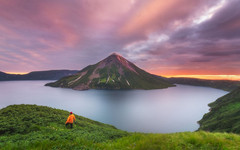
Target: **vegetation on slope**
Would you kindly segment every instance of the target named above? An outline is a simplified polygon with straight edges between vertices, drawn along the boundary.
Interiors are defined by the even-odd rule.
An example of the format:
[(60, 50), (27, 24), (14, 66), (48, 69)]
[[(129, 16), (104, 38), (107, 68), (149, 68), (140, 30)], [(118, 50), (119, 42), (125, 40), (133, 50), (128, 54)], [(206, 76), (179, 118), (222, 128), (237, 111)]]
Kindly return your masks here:
[(46, 86), (58, 87), (71, 88), (78, 90), (95, 89), (147, 89), (145, 90), (152, 89), (158, 89), (170, 87), (175, 86), (164, 79), (146, 72), (124, 58), (116, 54), (113, 54), (101, 61), (96, 64), (88, 66), (76, 74), (71, 76), (65, 77), (55, 82), (46, 84)]
[(0, 149), (4, 150), (13, 149), (27, 150), (30, 149), (67, 149), (103, 149), (108, 150), (117, 149), (156, 150), (162, 149), (166, 150), (171, 149), (187, 150), (198, 149), (205, 149), (207, 150), (212, 149), (216, 150), (225, 149), (238, 149), (240, 142), (240, 137), (239, 135), (223, 133), (195, 132), (187, 132), (167, 134), (154, 134), (132, 133), (128, 133), (117, 129), (112, 126), (104, 124), (76, 115), (77, 124), (74, 124), (74, 129), (67, 129), (64, 124), (69, 113), (69, 112), (57, 109), (55, 109), (43, 106), (29, 105), (12, 105), (0, 110)]
[(218, 99), (214, 102), (209, 104), (210, 108), (210, 112), (204, 115), (202, 119), (199, 122), (200, 126), (199, 130), (213, 131), (220, 132), (229, 132), (240, 133), (240, 88), (234, 90), (228, 94)]
[[(23, 149), (31, 147), (32, 148), (37, 147), (42, 145), (41, 143), (52, 146), (54, 148), (61, 147), (65, 143), (71, 144), (71, 141), (77, 142), (75, 141), (94, 142), (102, 142), (107, 140), (111, 140), (125, 136), (129, 133), (116, 129), (115, 127), (88, 119), (77, 115), (75, 115), (77, 121), (73, 129), (69, 129), (65, 128), (65, 123), (68, 116), (69, 112), (57, 109), (50, 108), (45, 106), (29, 105), (12, 105), (7, 107), (0, 110), (0, 147), (6, 147), (10, 146), (21, 148)], [(81, 145), (78, 146), (81, 147)]]

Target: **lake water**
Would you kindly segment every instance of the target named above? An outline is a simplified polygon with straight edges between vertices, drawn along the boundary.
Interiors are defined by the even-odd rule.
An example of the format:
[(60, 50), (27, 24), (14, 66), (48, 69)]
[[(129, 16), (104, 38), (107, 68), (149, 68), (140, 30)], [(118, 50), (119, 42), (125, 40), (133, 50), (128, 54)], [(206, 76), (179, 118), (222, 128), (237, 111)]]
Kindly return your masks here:
[(160, 133), (166, 133), (188, 131), (194, 131), (198, 129), (197, 121), (201, 119), (204, 114), (208, 112), (209, 107), (207, 105), (228, 92), (211, 88), (194, 86), (180, 85), (166, 89), (152, 90), (98, 90), (76, 91), (71, 89), (55, 88), (43, 86), (44, 84), (52, 81), (5, 81), (0, 83), (0, 108), (1, 108), (14, 104), (34, 104), (47, 106), (67, 110), (79, 115), (101, 122), (113, 125), (120, 129), (128, 131)]

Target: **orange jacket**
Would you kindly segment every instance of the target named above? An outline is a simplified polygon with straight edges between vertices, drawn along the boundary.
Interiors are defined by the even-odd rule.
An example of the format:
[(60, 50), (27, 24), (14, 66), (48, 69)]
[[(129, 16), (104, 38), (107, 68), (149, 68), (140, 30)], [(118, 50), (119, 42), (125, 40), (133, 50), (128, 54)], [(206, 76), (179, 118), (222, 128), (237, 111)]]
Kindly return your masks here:
[(71, 116), (70, 114), (65, 124), (69, 123), (73, 123), (73, 120), (76, 121), (75, 117), (72, 113)]

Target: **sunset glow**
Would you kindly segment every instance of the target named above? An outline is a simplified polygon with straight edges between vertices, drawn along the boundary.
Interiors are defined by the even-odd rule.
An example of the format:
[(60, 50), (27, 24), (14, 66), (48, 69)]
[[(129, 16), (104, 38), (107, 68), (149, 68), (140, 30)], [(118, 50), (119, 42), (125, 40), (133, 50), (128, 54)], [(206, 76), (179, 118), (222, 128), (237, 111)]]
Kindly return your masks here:
[(10, 74), (23, 75), (28, 73), (26, 72), (6, 72), (5, 73)]
[(239, 8), (240, 4), (240, 0), (217, 0), (213, 1), (209, 0), (170, 0), (166, 1), (156, 0), (84, 0), (74, 0), (70, 1), (62, 0), (27, 0), (23, 1), (15, 0), (0, 1), (0, 71), (15, 74), (24, 74), (32, 71), (64, 69), (75, 70), (80, 70), (88, 65), (96, 63), (114, 52), (118, 53), (141, 68), (151, 73), (163, 76), (184, 77), (190, 77), (208, 79), (219, 79), (240, 80), (240, 13)]
[(240, 75), (174, 75), (176, 76), (172, 75), (174, 76), (164, 76), (167, 77), (179, 77), (194, 78), (204, 79), (217, 80), (240, 80)]

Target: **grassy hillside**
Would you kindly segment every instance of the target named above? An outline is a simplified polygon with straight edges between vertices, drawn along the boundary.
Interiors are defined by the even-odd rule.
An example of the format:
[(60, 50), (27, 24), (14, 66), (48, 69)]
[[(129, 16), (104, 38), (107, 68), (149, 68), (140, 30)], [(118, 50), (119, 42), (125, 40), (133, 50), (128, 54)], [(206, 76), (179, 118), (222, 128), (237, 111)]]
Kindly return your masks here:
[(117, 149), (155, 150), (164, 149), (162, 150), (175, 149), (183, 150), (202, 149), (210, 150), (212, 149), (216, 150), (225, 149), (238, 149), (240, 142), (240, 136), (235, 134), (220, 133), (196, 132), (188, 132), (168, 134), (154, 134), (132, 133), (128, 133), (117, 129), (112, 126), (104, 124), (76, 115), (77, 124), (74, 124), (74, 129), (66, 129), (64, 125), (69, 112), (43, 106), (29, 105), (12, 105), (0, 110), (0, 150), (17, 149), (23, 150), (34, 149), (79, 149), (104, 149), (108, 150)]
[(199, 122), (200, 126), (200, 130), (214, 131), (221, 132), (229, 132), (240, 133), (240, 88), (237, 89), (222, 97), (218, 99), (214, 102), (209, 104), (210, 108), (211, 111), (203, 116), (203, 117)]
[[(37, 147), (46, 146), (54, 148), (60, 147), (64, 148), (64, 145), (68, 145), (72, 141), (81, 143), (83, 140), (86, 144), (89, 142), (103, 142), (107, 140), (111, 140), (122, 137), (128, 135), (128, 133), (117, 129), (115, 127), (98, 122), (76, 115), (76, 119), (77, 121), (73, 129), (65, 129), (65, 122), (69, 114), (69, 112), (57, 109), (50, 108), (45, 106), (29, 105), (12, 105), (7, 107), (0, 110), (0, 147), (12, 147), (10, 148), (16, 147), (24, 149)], [(81, 147), (81, 145), (78, 146)]]

